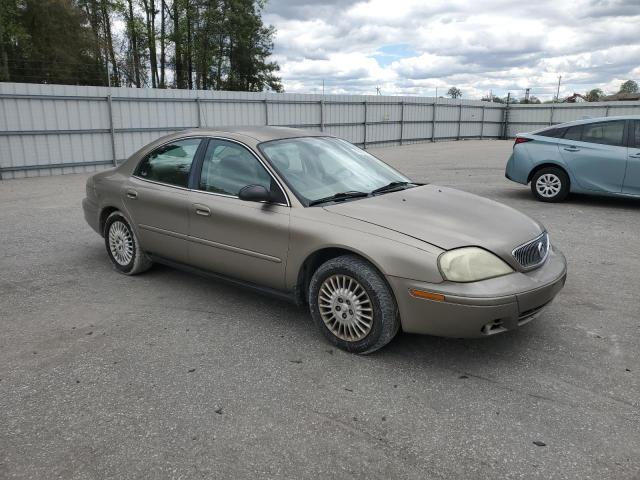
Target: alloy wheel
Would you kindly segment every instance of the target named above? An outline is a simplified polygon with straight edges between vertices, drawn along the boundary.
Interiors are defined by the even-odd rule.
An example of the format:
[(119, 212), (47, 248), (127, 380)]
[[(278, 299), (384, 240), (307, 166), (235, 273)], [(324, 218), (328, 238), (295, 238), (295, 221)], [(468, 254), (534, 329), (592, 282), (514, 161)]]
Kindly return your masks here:
[(319, 289), (318, 298), (319, 311), (323, 321), (332, 334), (343, 340), (351, 342), (362, 340), (370, 333), (373, 325), (373, 308), (370, 298), (366, 291), (358, 281), (348, 275), (337, 274), (326, 278)]
[(545, 173), (538, 178), (536, 182), (536, 190), (541, 197), (548, 198), (552, 198), (556, 196), (560, 193), (562, 187), (562, 183), (559, 177), (554, 174), (550, 173)]
[(134, 247), (133, 238), (128, 226), (123, 222), (119, 220), (115, 220), (111, 225), (109, 229), (109, 248), (113, 257), (119, 265), (124, 266), (128, 265), (132, 260), (134, 252)]

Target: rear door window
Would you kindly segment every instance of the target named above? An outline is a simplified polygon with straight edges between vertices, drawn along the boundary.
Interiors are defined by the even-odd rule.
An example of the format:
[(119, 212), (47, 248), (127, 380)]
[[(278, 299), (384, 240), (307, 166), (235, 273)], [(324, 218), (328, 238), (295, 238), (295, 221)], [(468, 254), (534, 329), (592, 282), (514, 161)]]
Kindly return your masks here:
[(583, 129), (583, 125), (575, 125), (577, 126), (568, 127), (566, 130), (563, 138), (568, 140), (579, 141), (581, 140), (582, 133)]
[(190, 138), (172, 142), (159, 147), (143, 159), (138, 166), (134, 175), (144, 179), (181, 187), (187, 187), (192, 164), (201, 140), (198, 138)]
[(584, 125), (582, 136), (582, 141), (585, 142), (616, 146), (624, 146), (624, 133), (625, 121), (610, 121), (588, 124)]
[(633, 122), (634, 127), (633, 127), (630, 140), (630, 147), (635, 148), (640, 148), (640, 120), (637, 120)]

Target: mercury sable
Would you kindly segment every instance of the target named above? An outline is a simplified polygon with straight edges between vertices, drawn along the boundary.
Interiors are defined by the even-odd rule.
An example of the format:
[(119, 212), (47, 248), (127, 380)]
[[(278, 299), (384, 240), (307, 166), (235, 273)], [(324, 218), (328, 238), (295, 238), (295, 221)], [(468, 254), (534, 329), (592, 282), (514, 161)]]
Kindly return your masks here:
[(541, 224), (508, 206), (450, 188), (415, 182), (366, 152), (345, 141), (325, 134), (284, 128), (265, 127), (222, 130), (192, 130), (166, 136), (142, 148), (116, 169), (95, 174), (88, 179), (83, 207), (86, 220), (93, 229), (104, 237), (107, 253), (115, 269), (126, 275), (140, 274), (156, 262), (204, 273), (292, 299), (301, 305), (307, 305), (317, 326), (331, 343), (349, 352), (368, 353), (385, 346), (401, 328), (406, 332), (455, 337), (483, 337), (518, 328), (538, 315), (563, 287), (567, 268), (563, 254), (551, 245), (547, 231)]

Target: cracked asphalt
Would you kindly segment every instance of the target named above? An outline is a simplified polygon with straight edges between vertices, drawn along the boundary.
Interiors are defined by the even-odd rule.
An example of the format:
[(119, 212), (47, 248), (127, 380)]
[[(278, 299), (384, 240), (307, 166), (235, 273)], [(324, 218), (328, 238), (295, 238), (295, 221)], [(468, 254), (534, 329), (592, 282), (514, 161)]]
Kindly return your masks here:
[(462, 141), (375, 149), (374, 153), (417, 180), (452, 186), (508, 204), (544, 222), (555, 245), (567, 255), (569, 275), (566, 287), (540, 318), (520, 330), (480, 340), (459, 340), (401, 334), (385, 349), (364, 358), (333, 349), (314, 328), (307, 312), (287, 303), (159, 265), (140, 277), (124, 277), (110, 267), (102, 240), (85, 224), (80, 206), (87, 174), (0, 182), (0, 478), (71, 479), (309, 478), (640, 479), (640, 201), (574, 196), (561, 205), (536, 203), (527, 187), (508, 182), (503, 175), (512, 141)]

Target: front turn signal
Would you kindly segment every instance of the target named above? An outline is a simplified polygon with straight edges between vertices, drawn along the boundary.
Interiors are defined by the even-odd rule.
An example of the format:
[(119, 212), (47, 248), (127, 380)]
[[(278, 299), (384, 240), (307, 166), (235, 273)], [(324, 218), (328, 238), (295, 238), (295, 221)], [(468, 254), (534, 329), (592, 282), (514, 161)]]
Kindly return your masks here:
[(419, 298), (431, 300), (436, 301), (445, 301), (445, 296), (441, 294), (426, 291), (412, 288), (409, 291), (412, 296)]

